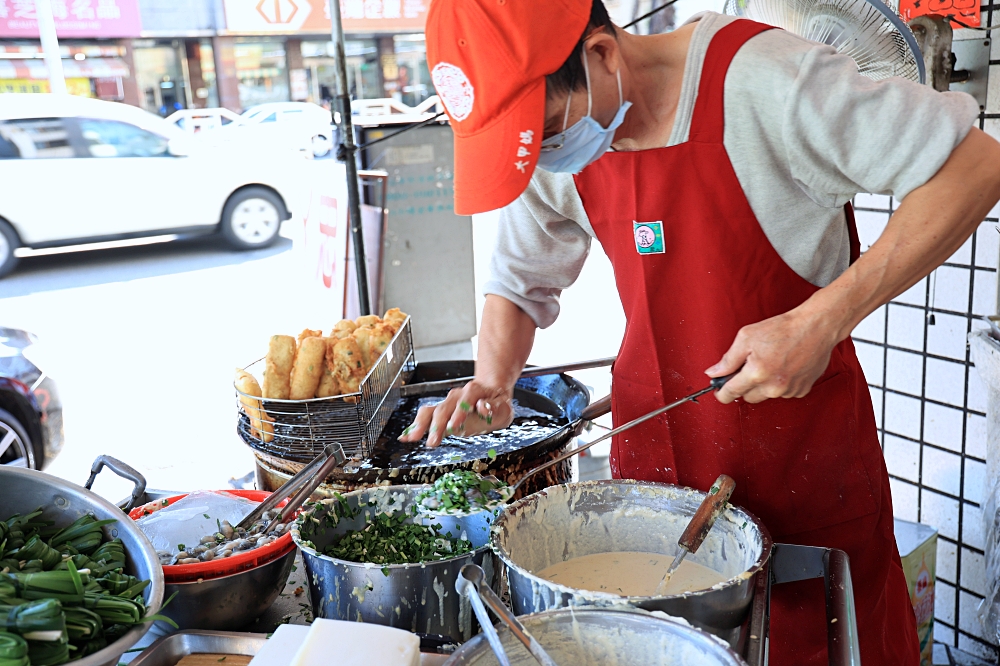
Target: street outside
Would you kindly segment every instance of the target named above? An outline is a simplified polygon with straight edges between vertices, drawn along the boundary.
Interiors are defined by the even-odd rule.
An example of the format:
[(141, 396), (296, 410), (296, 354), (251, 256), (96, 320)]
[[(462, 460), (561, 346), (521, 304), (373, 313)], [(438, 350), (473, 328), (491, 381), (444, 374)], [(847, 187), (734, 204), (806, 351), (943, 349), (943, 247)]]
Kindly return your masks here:
[[(263, 356), (270, 334), (296, 334), (305, 327), (329, 328), (341, 315), (302, 288), (308, 279), (294, 241), (300, 224), (295, 217), (284, 224), (281, 239), (271, 248), (247, 252), (233, 251), (218, 238), (207, 238), (25, 258), (13, 273), (0, 281), (0, 325), (28, 330), (40, 338), (35, 360), (57, 382), (64, 406), (66, 445), (47, 471), (77, 483), (85, 481), (91, 464), (100, 453), (128, 462), (146, 476), (150, 487), (185, 490), (224, 487), (253, 470), (253, 456), (235, 435), (236, 403), (232, 386), (233, 370)], [(551, 364), (615, 355), (625, 323), (608, 261), (596, 246), (578, 283), (564, 294), (563, 314), (554, 326), (539, 333), (530, 363)], [(477, 294), (485, 282), (497, 215), (489, 213), (474, 220)], [(131, 485), (105, 471), (94, 488), (113, 501), (128, 495)], [(600, 396), (610, 387), (607, 369), (575, 373)]]

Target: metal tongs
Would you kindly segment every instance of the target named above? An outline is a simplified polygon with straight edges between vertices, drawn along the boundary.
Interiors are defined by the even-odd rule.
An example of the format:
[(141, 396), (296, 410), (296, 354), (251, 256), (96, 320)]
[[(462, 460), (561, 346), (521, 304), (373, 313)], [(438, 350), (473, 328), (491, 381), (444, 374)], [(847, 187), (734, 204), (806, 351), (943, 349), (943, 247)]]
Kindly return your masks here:
[(515, 637), (522, 643), (541, 666), (557, 666), (537, 641), (506, 607), (500, 599), (488, 585), (484, 585), (485, 571), (476, 564), (466, 564), (460, 571), (455, 584), (456, 590), (460, 595), (468, 597), (483, 631), (501, 666), (510, 666), (509, 660), (484, 605), (484, 601), (499, 619), (504, 623)]
[(297, 510), (312, 494), (334, 468), (344, 463), (346, 458), (342, 445), (335, 443), (326, 446), (321, 453), (301, 470), (270, 495), (236, 525), (235, 529), (248, 529), (263, 516), (265, 512), (275, 509), (287, 496), (294, 495), (282, 509), (281, 514), (276, 520), (281, 523), (287, 523)]

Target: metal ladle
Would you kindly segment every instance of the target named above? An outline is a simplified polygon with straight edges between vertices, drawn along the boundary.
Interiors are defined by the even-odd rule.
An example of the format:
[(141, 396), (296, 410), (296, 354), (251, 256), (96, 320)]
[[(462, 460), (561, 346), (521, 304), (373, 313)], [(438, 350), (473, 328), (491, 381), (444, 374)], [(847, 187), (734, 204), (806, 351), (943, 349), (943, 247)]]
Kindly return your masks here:
[(468, 597), (486, 636), (501, 666), (509, 666), (509, 660), (483, 604), (487, 604), (494, 613), (508, 628), (515, 637), (527, 648), (529, 652), (541, 666), (557, 666), (537, 641), (506, 607), (500, 599), (488, 585), (484, 585), (485, 571), (476, 564), (468, 564), (462, 567), (456, 580), (456, 590), (460, 595)]

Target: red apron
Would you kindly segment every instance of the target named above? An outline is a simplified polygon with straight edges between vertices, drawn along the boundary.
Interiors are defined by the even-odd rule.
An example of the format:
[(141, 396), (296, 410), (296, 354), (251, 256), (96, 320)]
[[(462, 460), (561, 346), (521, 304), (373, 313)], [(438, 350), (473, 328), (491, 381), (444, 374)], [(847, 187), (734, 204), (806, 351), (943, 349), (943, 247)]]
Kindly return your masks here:
[[(706, 385), (705, 369), (720, 360), (741, 327), (787, 312), (818, 291), (786, 265), (769, 242), (748, 203), (723, 145), (725, 76), (732, 58), (743, 44), (769, 27), (739, 19), (718, 32), (706, 53), (688, 143), (645, 151), (608, 153), (577, 176), (576, 185), (592, 225), (612, 264), (627, 320), (625, 336), (613, 372), (613, 422), (621, 424)], [(864, 664), (919, 664), (915, 620), (894, 540), (891, 500), (868, 387), (850, 338), (835, 347), (828, 368), (805, 398), (724, 405), (707, 396), (697, 405), (683, 406), (614, 438), (611, 460), (614, 477), (676, 483), (705, 490), (721, 472), (738, 481), (733, 501), (761, 518), (776, 541), (843, 549), (850, 557)], [(826, 664), (826, 632), (822, 580), (775, 586), (772, 601), (770, 659), (772, 666)]]

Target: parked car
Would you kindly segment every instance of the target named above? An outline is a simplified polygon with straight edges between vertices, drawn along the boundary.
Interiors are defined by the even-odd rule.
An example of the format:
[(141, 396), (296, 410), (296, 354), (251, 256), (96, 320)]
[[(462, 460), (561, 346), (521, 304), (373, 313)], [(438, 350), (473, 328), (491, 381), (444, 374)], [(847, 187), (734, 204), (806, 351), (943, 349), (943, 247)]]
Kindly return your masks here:
[(330, 112), (315, 104), (304, 102), (277, 102), (255, 105), (238, 116), (225, 109), (189, 109), (176, 112), (165, 119), (192, 133), (197, 132), (200, 140), (219, 146), (234, 142), (251, 143), (258, 146), (264, 145), (277, 149), (291, 149), (301, 151), (315, 157), (323, 157), (331, 152), (336, 132)]
[(14, 268), (16, 248), (40, 248), (171, 234), (184, 235), (218, 233), (237, 249), (256, 249), (275, 242), (282, 221), (290, 218), (292, 206), (301, 200), (301, 170), (311, 162), (294, 152), (241, 143), (217, 147), (198, 140), (162, 118), (125, 104), (61, 95), (5, 95), (0, 108), (0, 182), (4, 182), (4, 196), (0, 197), (0, 277)]
[(62, 407), (55, 381), (37, 366), (32, 352), (38, 347), (35, 336), (18, 329), (0, 327), (0, 464), (41, 469), (61, 450), (64, 441)]

